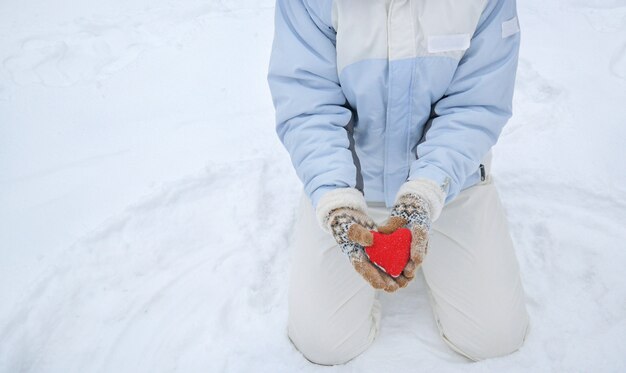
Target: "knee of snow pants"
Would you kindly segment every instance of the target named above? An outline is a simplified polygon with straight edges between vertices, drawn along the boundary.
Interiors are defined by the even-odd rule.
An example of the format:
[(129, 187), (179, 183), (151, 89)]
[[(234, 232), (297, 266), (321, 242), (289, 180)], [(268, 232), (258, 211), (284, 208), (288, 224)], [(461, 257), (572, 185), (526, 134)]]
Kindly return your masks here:
[(479, 360), (506, 355), (518, 350), (522, 345), (528, 332), (529, 320), (519, 268), (506, 217), (492, 178), (488, 177), (485, 181), (462, 192), (456, 199), (446, 206), (440, 218), (433, 225), (430, 240), (430, 249), (422, 266), (433, 310), (442, 338), (452, 349), (473, 360)]
[[(307, 197), (303, 194), (292, 243), (290, 280), (288, 299), (289, 318), (288, 323), (288, 331), (289, 337), (298, 350), (311, 362), (324, 365), (332, 365), (343, 364), (357, 356), (369, 347), (377, 335), (380, 316), (380, 305), (376, 297), (376, 292), (353, 268), (348, 258), (343, 254), (332, 236), (319, 227), (311, 204)], [(375, 221), (380, 223), (386, 219), (388, 211), (384, 208), (370, 208), (368, 212)]]

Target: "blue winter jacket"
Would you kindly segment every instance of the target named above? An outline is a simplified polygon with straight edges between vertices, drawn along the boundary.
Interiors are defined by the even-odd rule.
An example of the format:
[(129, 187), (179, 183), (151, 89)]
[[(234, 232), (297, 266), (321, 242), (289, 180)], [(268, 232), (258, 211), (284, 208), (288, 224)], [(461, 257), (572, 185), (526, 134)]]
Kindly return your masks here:
[(427, 178), (445, 187), (447, 204), (462, 190), (477, 183), (481, 176), (481, 162), (494, 144), (511, 114), (512, 99), (520, 39), (515, 0), (276, 0), (275, 32), (271, 55), (268, 80), (276, 112), (276, 129), (314, 206), (325, 193), (336, 188), (352, 187), (363, 191), (367, 201), (384, 201), (388, 207), (392, 206), (398, 189), (407, 180)]

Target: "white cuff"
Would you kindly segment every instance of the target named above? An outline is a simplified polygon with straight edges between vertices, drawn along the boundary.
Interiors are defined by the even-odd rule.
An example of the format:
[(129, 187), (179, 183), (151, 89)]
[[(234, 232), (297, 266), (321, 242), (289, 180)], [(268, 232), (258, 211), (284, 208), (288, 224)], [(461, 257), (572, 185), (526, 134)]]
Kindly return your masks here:
[(435, 182), (429, 179), (422, 178), (405, 182), (398, 191), (396, 199), (397, 201), (402, 195), (409, 194), (415, 194), (420, 196), (426, 200), (429, 206), (430, 218), (433, 223), (438, 218), (445, 203), (446, 193), (444, 189)]
[(364, 196), (361, 192), (354, 188), (338, 188), (324, 194), (320, 199), (317, 205), (316, 212), (317, 219), (320, 226), (325, 232), (330, 232), (328, 225), (328, 219), (332, 210), (343, 207), (351, 208), (366, 212), (367, 206)]

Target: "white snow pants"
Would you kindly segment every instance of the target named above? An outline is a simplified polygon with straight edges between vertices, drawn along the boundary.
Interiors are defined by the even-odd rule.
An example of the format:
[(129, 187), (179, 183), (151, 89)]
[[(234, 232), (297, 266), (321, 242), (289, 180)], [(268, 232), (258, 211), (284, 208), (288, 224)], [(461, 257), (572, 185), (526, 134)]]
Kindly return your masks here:
[[(433, 225), (430, 235), (428, 253), (421, 267), (425, 278), (438, 328), (443, 339), (453, 350), (474, 361), (508, 354), (517, 350), (524, 343), (529, 322), (517, 261), (505, 217), (495, 185), (488, 176), (486, 181), (462, 191), (452, 202), (445, 206), (438, 220)], [(319, 228), (310, 200), (303, 194), (291, 248), (292, 262), (288, 299), (289, 307), (288, 334), (294, 344), (307, 359), (315, 363), (327, 365), (342, 364), (362, 353), (374, 340), (378, 331), (381, 310), (375, 291), (353, 268), (349, 261), (341, 252), (332, 236)], [(381, 203), (368, 203), (368, 213), (377, 224), (381, 224), (388, 218), (390, 210)], [(403, 288), (393, 296), (403, 296)]]

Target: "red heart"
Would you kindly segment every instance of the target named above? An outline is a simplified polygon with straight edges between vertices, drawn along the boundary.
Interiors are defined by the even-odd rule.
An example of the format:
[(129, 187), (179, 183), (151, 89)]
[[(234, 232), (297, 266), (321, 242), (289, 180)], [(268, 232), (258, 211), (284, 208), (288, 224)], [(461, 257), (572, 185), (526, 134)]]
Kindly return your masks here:
[(407, 263), (410, 257), (410, 246), (412, 237), (410, 229), (405, 228), (401, 228), (390, 234), (383, 234), (378, 232), (372, 231), (373, 237), (373, 244), (365, 248), (365, 252), (371, 261), (391, 276), (395, 278), (401, 274)]

